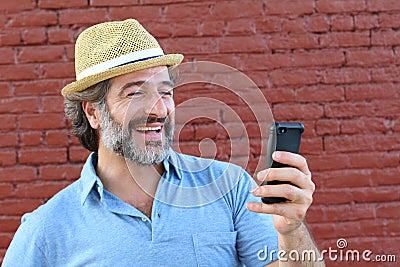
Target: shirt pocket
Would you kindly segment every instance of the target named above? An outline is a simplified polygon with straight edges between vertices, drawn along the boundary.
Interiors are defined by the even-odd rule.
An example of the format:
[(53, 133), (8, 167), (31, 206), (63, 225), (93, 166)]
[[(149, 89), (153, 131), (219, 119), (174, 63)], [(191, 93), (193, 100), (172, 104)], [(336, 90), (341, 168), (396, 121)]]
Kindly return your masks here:
[(237, 232), (207, 232), (205, 233), (199, 233), (193, 234), (193, 242), (198, 266), (217, 266), (221, 267), (226, 266), (238, 266), (239, 263), (236, 251), (236, 244)]

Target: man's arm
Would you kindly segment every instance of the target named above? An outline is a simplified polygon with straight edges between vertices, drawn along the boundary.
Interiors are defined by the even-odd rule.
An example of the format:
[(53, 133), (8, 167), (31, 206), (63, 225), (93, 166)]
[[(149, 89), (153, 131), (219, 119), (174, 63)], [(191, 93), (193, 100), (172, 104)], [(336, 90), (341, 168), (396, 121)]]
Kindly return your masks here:
[(268, 266), (326, 266), (322, 260), (318, 260), (320, 256), (319, 252), (304, 222), (305, 215), (312, 202), (312, 195), (315, 189), (315, 186), (311, 179), (311, 175), (305, 158), (299, 155), (287, 152), (274, 152), (273, 159), (278, 162), (292, 166), (287, 168), (274, 168), (265, 170), (260, 172), (257, 177), (260, 182), (277, 180), (282, 181), (288, 181), (296, 186), (286, 184), (278, 185), (264, 185), (257, 188), (252, 194), (259, 197), (269, 197), (273, 196), (280, 197), (284, 197), (289, 200), (283, 203), (267, 204), (260, 202), (252, 202), (247, 204), (247, 208), (254, 212), (273, 214), (274, 225), (278, 233), (278, 242), (279, 250), (278, 257), (280, 258), (279, 265), (275, 265), (279, 262), (277, 261)]

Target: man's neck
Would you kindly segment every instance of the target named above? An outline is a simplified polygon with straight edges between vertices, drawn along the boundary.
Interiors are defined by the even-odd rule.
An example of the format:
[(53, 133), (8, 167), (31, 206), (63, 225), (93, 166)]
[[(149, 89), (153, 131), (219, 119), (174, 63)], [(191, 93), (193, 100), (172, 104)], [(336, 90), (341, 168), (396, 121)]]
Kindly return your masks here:
[(101, 144), (100, 143), (98, 153), (98, 162), (96, 168), (96, 172), (103, 184), (105, 189), (122, 199), (124, 201), (130, 204), (140, 210), (150, 218), (151, 207), (160, 177), (164, 171), (163, 164), (144, 166), (138, 165), (113, 152)]

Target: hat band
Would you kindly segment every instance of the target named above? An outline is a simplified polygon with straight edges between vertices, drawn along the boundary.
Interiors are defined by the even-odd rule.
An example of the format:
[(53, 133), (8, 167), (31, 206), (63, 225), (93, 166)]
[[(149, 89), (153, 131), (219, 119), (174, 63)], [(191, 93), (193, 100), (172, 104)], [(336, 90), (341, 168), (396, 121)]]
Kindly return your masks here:
[(79, 74), (77, 74), (77, 80), (80, 80), (84, 78), (116, 67), (130, 63), (133, 63), (139, 61), (164, 55), (162, 48), (151, 48), (146, 50), (137, 51), (115, 58), (98, 64), (90, 67), (84, 70)]

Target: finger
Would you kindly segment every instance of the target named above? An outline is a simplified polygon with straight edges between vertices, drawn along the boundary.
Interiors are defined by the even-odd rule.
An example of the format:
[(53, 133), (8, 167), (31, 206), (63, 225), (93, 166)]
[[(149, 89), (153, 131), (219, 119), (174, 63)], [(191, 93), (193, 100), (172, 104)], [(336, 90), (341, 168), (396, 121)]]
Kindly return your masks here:
[(303, 220), (306, 214), (308, 207), (309, 206), (301, 204), (285, 203), (265, 204), (261, 202), (248, 202), (246, 205), (247, 209), (251, 211), (259, 213), (272, 214), (279, 215), (284, 217), (287, 219), (299, 220)]
[(264, 181), (272, 181), (276, 180), (281, 181), (285, 181), (290, 182), (300, 188), (313, 190), (314, 186), (313, 182), (302, 172), (298, 169), (289, 167), (285, 168), (272, 168), (270, 169), (266, 178)]
[(284, 151), (275, 151), (272, 156), (274, 160), (280, 163), (286, 164), (296, 168), (300, 170), (302, 172), (307, 175), (311, 174), (308, 167), (306, 159), (302, 156), (298, 154), (293, 153)]
[(301, 203), (308, 205), (312, 204), (312, 192), (309, 190), (304, 190), (289, 184), (282, 184), (278, 185), (264, 185), (259, 187), (251, 193), (257, 197), (283, 197), (287, 199), (292, 202)]

